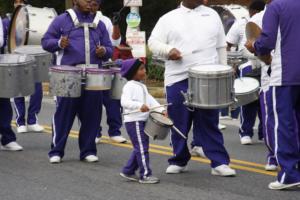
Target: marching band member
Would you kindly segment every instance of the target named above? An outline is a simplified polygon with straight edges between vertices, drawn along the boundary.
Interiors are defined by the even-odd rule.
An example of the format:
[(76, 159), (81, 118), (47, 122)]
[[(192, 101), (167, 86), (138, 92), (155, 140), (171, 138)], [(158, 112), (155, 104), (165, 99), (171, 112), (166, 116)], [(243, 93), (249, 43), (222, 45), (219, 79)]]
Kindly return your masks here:
[[(11, 123), (13, 115), (13, 113), (10, 102), (10, 99), (6, 98), (0, 98), (0, 133), (2, 137), (1, 138), (1, 148), (2, 150), (13, 151), (20, 151), (24, 149), (16, 142), (16, 136), (11, 127)], [(1, 16), (0, 18), (0, 47), (3, 47), (4, 43), (4, 35)]]
[[(89, 65), (88, 61), (90, 60), (90, 64), (101, 67), (103, 61), (108, 60), (112, 55), (112, 47), (109, 35), (104, 24), (91, 13), (91, 0), (74, 0), (74, 9), (71, 9), (55, 18), (42, 40), (42, 45), (45, 50), (53, 53), (59, 51), (57, 62), (58, 65), (67, 65), (71, 66), (82, 65)], [(69, 133), (76, 115), (77, 115), (80, 121), (81, 125), (79, 136), (80, 159), (89, 162), (97, 162), (98, 160), (95, 139), (99, 131), (99, 124), (101, 123), (102, 105), (102, 91), (92, 91), (82, 90), (82, 96), (79, 98), (67, 98), (57, 97), (57, 107), (53, 119), (53, 133), (51, 149), (49, 156), (51, 163), (60, 163), (64, 154), (64, 150)], [(86, 53), (85, 49), (90, 49), (90, 55)]]
[(300, 61), (299, 57), (300, 47), (300, 41), (297, 39), (300, 34), (299, 20), (300, 16), (300, 2), (292, 0), (278, 0), (270, 2), (263, 17), (263, 29), (260, 38), (255, 41), (249, 41), (245, 44), (249, 51), (254, 52), (258, 55), (266, 55), (270, 54), (272, 50), (275, 50), (273, 56), (271, 66), (269, 71), (270, 79), (270, 90), (272, 90), (272, 101), (274, 116), (275, 155), (281, 170), (278, 174), (277, 181), (273, 182), (269, 184), (269, 189), (280, 190), (294, 187), (300, 185), (300, 172), (299, 168), (300, 158), (299, 144), (300, 104)]
[[(142, 82), (146, 77), (146, 69), (144, 64), (140, 60), (136, 59), (130, 59), (124, 61), (122, 65), (121, 72), (122, 76), (125, 77), (128, 81), (124, 87), (121, 99), (121, 103), (125, 113), (128, 113), (139, 109), (141, 113), (126, 115), (124, 117), (125, 126), (131, 141), (133, 145), (133, 151), (126, 165), (123, 169), (120, 175), (125, 178), (132, 181), (138, 181), (145, 184), (154, 184), (159, 182), (158, 178), (152, 176), (152, 170), (150, 169), (149, 148), (149, 137), (145, 134), (144, 130), (147, 118), (148, 118), (150, 109), (151, 107), (155, 107), (160, 105), (148, 92), (147, 88)], [(136, 178), (135, 171), (140, 168), (140, 178)], [(163, 108), (157, 110), (158, 112), (162, 112), (166, 113)]]
[[(260, 140), (264, 139), (263, 138), (263, 134), (261, 120), (261, 116), (260, 109), (259, 100), (251, 103), (247, 105), (241, 106), (240, 111), (240, 117), (241, 123), (239, 131), (240, 139), (242, 145), (252, 145), (252, 138), (254, 134), (253, 128), (255, 124), (257, 116), (259, 117), (258, 135)], [(245, 29), (249, 19), (245, 18), (235, 22), (227, 34), (227, 38), (228, 48), (230, 48), (234, 45), (238, 45), (239, 51), (245, 52), (245, 48), (244, 46), (246, 39)], [(257, 58), (253, 58), (253, 56), (249, 57), (248, 54), (244, 53), (243, 57), (248, 58), (248, 62), (240, 66), (240, 76), (245, 77), (249, 76), (254, 78), (259, 79), (259, 73), (252, 73), (250, 69), (247, 73), (249, 67), (260, 65), (260, 62), (257, 61)], [(262, 0), (255, 0), (248, 6), (250, 18), (251, 17), (258, 13), (265, 9), (265, 2)]]
[[(268, 149), (267, 162), (265, 169), (268, 171), (277, 171), (277, 167), (278, 165), (274, 152), (274, 120), (274, 116), (272, 98), (272, 90), (270, 90), (270, 77), (268, 73), (269, 67), (270, 66), (266, 66), (262, 61), (261, 63), (262, 66), (261, 71), (261, 85), (260, 100), (262, 116), (262, 124), (265, 141), (265, 143)], [(252, 22), (256, 24), (262, 29), (262, 22), (265, 11), (266, 7), (264, 10), (254, 15), (248, 22)], [(268, 0), (267, 3), (271, 3), (271, 0)], [(280, 50), (279, 52), (276, 53), (280, 53)]]
[[(111, 140), (118, 143), (124, 143), (128, 140), (121, 136), (120, 128), (122, 127), (122, 123), (121, 110), (120, 100), (111, 99), (110, 96), (110, 90), (106, 90), (108, 91), (103, 91), (103, 104), (105, 108), (107, 116), (107, 123), (109, 127), (108, 133)], [(120, 45), (121, 39), (121, 35), (119, 26), (120, 18), (119, 14), (117, 14), (113, 17), (113, 21), (112, 21), (107, 17), (103, 15), (101, 11), (99, 11), (101, 4), (102, 0), (93, 0), (92, 3), (92, 13), (96, 14), (98, 12), (99, 15), (101, 15), (101, 20), (105, 25), (108, 32), (113, 46), (115, 47), (119, 45)], [(96, 139), (96, 143), (100, 143), (100, 138), (101, 140), (102, 132), (101, 134), (102, 128), (100, 124), (100, 131), (97, 136)]]
[[(235, 176), (237, 172), (229, 167), (230, 158), (224, 146), (224, 142), (222, 134), (218, 128), (219, 118), (219, 110), (195, 109), (194, 112), (188, 110), (184, 104), (184, 98), (181, 92), (186, 92), (188, 88), (188, 71), (190, 66), (205, 64), (227, 64), (226, 47), (226, 39), (223, 26), (220, 17), (214, 10), (203, 5), (203, 0), (183, 0), (180, 7), (168, 13), (161, 17), (155, 27), (149, 40), (149, 46), (153, 53), (166, 58), (165, 84), (167, 95), (167, 101), (172, 104), (168, 109), (168, 113), (177, 128), (187, 136), (192, 126), (194, 134), (199, 137), (202, 144), (205, 155), (211, 160), (212, 174), (220, 176)], [(186, 167), (191, 157), (186, 140), (179, 136), (173, 132), (171, 139), (174, 156), (169, 159), (169, 166), (165, 172), (169, 174), (174, 174), (186, 171)], [(197, 51), (198, 52), (190, 55), (183, 56), (185, 52)]]

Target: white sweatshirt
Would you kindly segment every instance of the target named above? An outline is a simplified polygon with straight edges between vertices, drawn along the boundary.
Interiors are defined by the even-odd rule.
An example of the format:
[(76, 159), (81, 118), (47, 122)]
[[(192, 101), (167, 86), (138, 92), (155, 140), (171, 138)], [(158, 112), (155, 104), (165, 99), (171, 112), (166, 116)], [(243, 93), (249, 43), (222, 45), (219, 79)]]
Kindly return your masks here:
[[(134, 111), (139, 110), (144, 104), (148, 106), (149, 108), (158, 106), (160, 105), (149, 93), (146, 87), (143, 83), (132, 80), (127, 82), (123, 89), (122, 95), (121, 98), (121, 104), (124, 110), (124, 113), (126, 113)], [(148, 119), (149, 113), (150, 112), (144, 113), (140, 112), (135, 114), (125, 115), (124, 118), (124, 122), (146, 121)], [(166, 109), (162, 108), (161, 108), (154, 110), (158, 112), (162, 112)]]

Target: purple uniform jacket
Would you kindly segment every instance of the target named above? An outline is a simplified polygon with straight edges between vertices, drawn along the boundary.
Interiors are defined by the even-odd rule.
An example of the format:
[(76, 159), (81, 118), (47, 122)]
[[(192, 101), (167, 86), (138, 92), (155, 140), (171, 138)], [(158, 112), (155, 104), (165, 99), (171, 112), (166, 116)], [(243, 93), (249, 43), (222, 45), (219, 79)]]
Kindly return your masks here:
[[(263, 20), (263, 29), (261, 37), (257, 40), (254, 46), (257, 54), (260, 55), (264, 55), (268, 54), (273, 50), (282, 52), (276, 54), (281, 58), (273, 58), (273, 60), (276, 60), (276, 63), (272, 63), (272, 73), (275, 78), (275, 85), (286, 85), (284, 86), (293, 85), (300, 85), (300, 16), (300, 0), (273, 0), (268, 6), (265, 13)], [(281, 40), (278, 40), (278, 34), (281, 37)]]
[[(59, 52), (57, 59), (58, 60), (57, 64), (62, 65), (69, 65), (74, 66), (80, 64), (85, 64), (85, 48), (84, 31), (83, 27), (75, 28), (74, 24), (70, 15), (66, 12), (65, 12), (54, 19), (48, 30), (42, 39), (42, 47), (47, 51), (52, 53)], [(109, 35), (103, 23), (99, 22), (97, 29), (90, 28), (90, 50), (91, 64), (98, 64), (100, 68), (103, 60), (105, 61), (111, 58), (113, 50)], [(89, 14), (85, 14), (75, 10), (77, 16), (77, 20), (82, 23), (92, 23), (95, 15)], [(59, 46), (59, 41), (62, 36), (69, 36), (69, 46), (62, 50)], [(96, 48), (99, 44), (106, 48), (106, 55), (102, 58), (98, 58), (96, 54)]]

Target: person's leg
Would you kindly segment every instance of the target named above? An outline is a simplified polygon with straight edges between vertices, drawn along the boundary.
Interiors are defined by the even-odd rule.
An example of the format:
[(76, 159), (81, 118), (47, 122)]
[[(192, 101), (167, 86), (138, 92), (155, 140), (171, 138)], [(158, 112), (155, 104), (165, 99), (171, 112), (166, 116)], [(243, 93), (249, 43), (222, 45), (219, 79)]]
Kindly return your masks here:
[(263, 140), (264, 138), (263, 127), (262, 116), (260, 104), (260, 98), (257, 102), (257, 115), (259, 120), (258, 131), (258, 138), (259, 140)]
[[(169, 116), (173, 121), (175, 126), (187, 137), (192, 124), (192, 118), (191, 113), (184, 104), (184, 98), (180, 91), (187, 92), (188, 85), (188, 81), (186, 80), (177, 83), (173, 85), (166, 88), (167, 92), (167, 102), (173, 104), (168, 107), (168, 112)], [(169, 164), (173, 165), (182, 166), (180, 167), (186, 166), (191, 157), (187, 144), (187, 140), (183, 138), (176, 132), (172, 129), (171, 140), (171, 144), (173, 148), (173, 152), (174, 156), (169, 159)]]
[(231, 110), (231, 115), (232, 119), (238, 119), (240, 112), (240, 107), (236, 108)]
[(279, 86), (277, 87), (272, 87), (273, 97), (273, 105), (275, 124), (274, 128), (275, 140), (275, 155), (282, 170), (278, 174), (278, 182), (285, 184), (291, 184), (295, 183), (300, 182), (300, 171), (296, 170), (300, 159), (298, 140), (298, 135), (297, 124), (295, 120), (295, 113), (297, 106), (300, 102), (300, 86)]
[(16, 114), (16, 123), (18, 127), (22, 126), (26, 126), (26, 122), (25, 117), (26, 114), (25, 97), (20, 97), (12, 99), (14, 100), (14, 107)]
[(132, 142), (133, 148), (134, 149), (130, 159), (127, 164), (123, 169), (123, 173), (124, 172), (129, 175), (133, 175), (136, 169), (139, 168), (140, 170), (140, 178), (142, 179), (146, 177), (148, 177), (152, 175), (152, 171), (150, 167), (149, 148), (149, 137), (144, 133), (145, 123), (146, 122), (129, 122), (131, 123), (126, 123), (126, 129), (130, 138)]
[(2, 135), (1, 140), (1, 144), (3, 145), (7, 145), (8, 143), (16, 141), (16, 136), (11, 127), (11, 123), (13, 115), (13, 112), (11, 106), (10, 99), (2, 98), (0, 98), (0, 134)]
[(219, 119), (218, 114), (218, 110), (210, 110), (198, 109), (194, 111), (193, 117), (194, 133), (202, 142), (204, 152), (208, 159), (209, 159), (213, 162), (211, 162), (211, 167), (214, 168), (224, 164), (224, 165), (228, 165), (230, 161), (229, 156), (224, 146), (224, 141), (223, 136), (219, 129), (218, 128)]
[(51, 149), (49, 153), (49, 157), (57, 156), (62, 157), (64, 156), (64, 151), (68, 136), (73, 124), (79, 104), (79, 99), (77, 98), (67, 98), (57, 97), (56, 102), (56, 111), (52, 119), (52, 140)]
[(35, 83), (35, 92), (30, 98), (29, 106), (28, 110), (28, 114), (27, 123), (29, 125), (33, 125), (38, 123), (38, 119), (37, 117), (41, 109), (42, 103), (43, 94), (42, 87), (42, 83)]
[(257, 102), (253, 102), (251, 103), (241, 107), (241, 124), (239, 132), (241, 138), (242, 137), (248, 136), (252, 138), (254, 134), (253, 133), (253, 127), (254, 127), (257, 115)]
[(102, 113), (102, 92), (100, 91), (90, 91), (84, 90), (80, 99), (80, 104), (78, 110), (78, 117), (81, 123), (81, 125), (79, 133), (79, 138), (80, 158), (81, 160), (90, 155), (96, 155), (97, 153), (96, 145), (95, 143), (95, 139), (99, 131), (99, 124), (101, 123)]

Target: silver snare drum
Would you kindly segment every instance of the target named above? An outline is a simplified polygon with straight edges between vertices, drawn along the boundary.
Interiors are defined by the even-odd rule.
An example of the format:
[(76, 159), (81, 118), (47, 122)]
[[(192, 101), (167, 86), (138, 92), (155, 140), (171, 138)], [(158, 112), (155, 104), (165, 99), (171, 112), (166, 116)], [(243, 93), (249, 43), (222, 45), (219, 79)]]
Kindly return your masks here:
[(49, 68), (52, 64), (52, 54), (43, 50), (41, 46), (35, 45), (29, 45), (27, 46), (23, 46), (19, 47), (14, 50), (14, 53), (21, 54), (27, 54), (35, 57), (36, 62), (35, 79), (36, 82), (40, 82), (49, 81)]
[(0, 55), (0, 98), (6, 98), (21, 97), (28, 96), (34, 93), (35, 89), (34, 80), (33, 68), (35, 61), (33, 57), (26, 55), (2, 54), (4, 55)]
[(234, 103), (233, 88), (233, 81), (234, 73), (233, 69), (229, 66), (219, 65), (205, 65), (201, 66), (197, 66), (190, 68), (189, 73), (189, 79), (188, 92), (184, 95), (186, 100), (185, 104), (190, 107), (206, 109), (218, 109), (227, 107)]
[(127, 82), (127, 80), (121, 76), (120, 70), (122, 69), (118, 68), (111, 68), (112, 72), (113, 70), (114, 76), (112, 82), (111, 95), (111, 99), (121, 100), (122, 91), (124, 86)]
[(77, 98), (81, 96), (82, 82), (82, 69), (69, 66), (56, 66), (50, 68), (50, 86), (49, 90), (51, 95), (60, 97), (64, 97)]
[(165, 117), (162, 113), (156, 112), (151, 112), (145, 126), (144, 132), (151, 138), (155, 140), (162, 140), (166, 139), (166, 138), (170, 132), (174, 124), (173, 123), (169, 118)]
[(112, 85), (112, 81), (113, 73), (110, 69), (105, 69), (91, 68), (87, 68), (85, 72), (86, 74), (86, 81), (85, 90), (97, 91), (110, 90)]
[(235, 107), (246, 105), (255, 101), (259, 99), (259, 94), (260, 86), (259, 81), (253, 78), (248, 77), (244, 77), (242, 78), (236, 79), (234, 83), (236, 102), (234, 106), (237, 106)]

